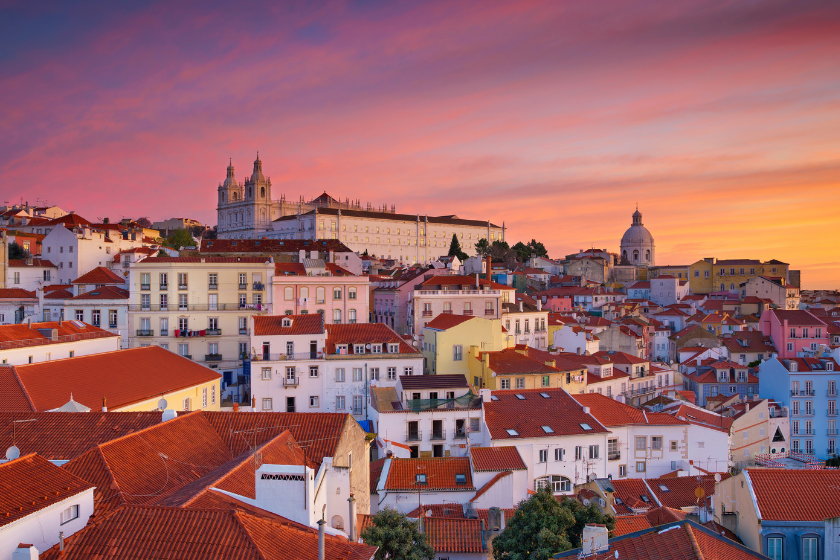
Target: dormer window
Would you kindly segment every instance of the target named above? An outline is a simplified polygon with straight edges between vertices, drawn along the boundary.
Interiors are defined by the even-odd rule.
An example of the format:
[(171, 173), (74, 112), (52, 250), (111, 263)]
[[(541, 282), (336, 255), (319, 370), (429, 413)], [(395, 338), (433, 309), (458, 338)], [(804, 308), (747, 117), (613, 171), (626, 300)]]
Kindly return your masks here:
[(388, 352), (391, 353), (398, 353), (399, 351), (399, 344), (397, 343), (389, 343), (388, 346)]
[(376, 354), (377, 354), (381, 353), (382, 349), (382, 345), (380, 344), (372, 344), (371, 347), (371, 353)]
[(292, 326), (292, 320), (289, 318), (283, 318), (281, 321), (281, 326), (284, 328), (288, 328)]
[(355, 344), (354, 347), (354, 353), (357, 354), (364, 354), (365, 352), (365, 346), (362, 344)]
[(797, 362), (793, 361), (790, 361), (789, 364), (789, 371), (794, 372), (798, 371), (798, 366)]
[(826, 361), (825, 363), (825, 367), (826, 371), (833, 371), (833, 362), (829, 361)]

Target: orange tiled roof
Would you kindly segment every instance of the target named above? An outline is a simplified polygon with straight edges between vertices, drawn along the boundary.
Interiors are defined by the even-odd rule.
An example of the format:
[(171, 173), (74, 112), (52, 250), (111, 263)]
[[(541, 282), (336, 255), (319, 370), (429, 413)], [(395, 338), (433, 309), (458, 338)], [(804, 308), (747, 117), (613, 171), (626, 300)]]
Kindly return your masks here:
[(104, 284), (117, 284), (121, 285), (126, 283), (126, 279), (120, 276), (108, 269), (100, 266), (84, 274), (75, 280), (72, 281), (71, 284), (95, 284), (99, 285)]
[(128, 290), (114, 286), (108, 285), (104, 285), (95, 289), (73, 297), (69, 299), (73, 301), (80, 300), (107, 299), (127, 299), (131, 296)]
[(46, 267), (57, 268), (57, 266), (50, 261), (45, 259), (37, 258), (32, 258), (32, 264), (28, 264), (27, 259), (9, 259), (8, 264), (9, 267)]
[(473, 316), (467, 316), (448, 313), (444, 313), (439, 315), (426, 324), (425, 328), (440, 330), (446, 330), (461, 324), (474, 318)]
[[(390, 467), (385, 485), (385, 490), (392, 491), (417, 491), (418, 487), (416, 475), (421, 474), (426, 474), (426, 484), (421, 486), (423, 491), (475, 491), (468, 457), (443, 457), (441, 458), (416, 458), (408, 459), (392, 458)], [(456, 482), (456, 474), (461, 474), (465, 476), (465, 481), (462, 485)]]
[(482, 536), (482, 524), (480, 519), (460, 519), (433, 517), (423, 517), (424, 530), (429, 543), (437, 553), (480, 553), (485, 552), (484, 542)]
[(783, 521), (817, 521), (821, 523), (824, 519), (840, 516), (840, 494), (835, 490), (840, 484), (840, 470), (829, 470), (748, 469), (745, 473), (749, 478), (755, 497), (761, 519)]
[(217, 372), (157, 346), (152, 346), (116, 351), (12, 367), (20, 384), (31, 400), (35, 411), (48, 411), (58, 408), (68, 402), (72, 393), (74, 400), (92, 409), (100, 409), (104, 397), (109, 408), (121, 408), (147, 400), (159, 398), (160, 395), (219, 380), (221, 376)]
[(94, 487), (91, 484), (51, 463), (47, 459), (31, 453), (10, 461), (0, 464), (0, 528)]
[(24, 289), (18, 288), (9, 288), (7, 289), (0, 289), (0, 299), (37, 299), (37, 295), (33, 292), (28, 291)]
[[(490, 399), (484, 402), (485, 412), (485, 420), (493, 440), (507, 440), (524, 438), (566, 436), (593, 433), (604, 433), (608, 431), (590, 414), (584, 413), (583, 406), (578, 403), (562, 388), (545, 388), (543, 389), (509, 390), (493, 391)], [(547, 433), (542, 426), (548, 426), (552, 431)], [(582, 424), (588, 425), (591, 429), (585, 429)], [(517, 394), (525, 398), (520, 399)]]
[[(53, 321), (27, 324), (4, 325), (0, 326), (0, 349), (17, 348), (95, 338), (115, 337), (120, 335), (112, 333), (86, 323), (71, 321)], [(57, 331), (58, 339), (53, 341), (51, 335), (52, 329)]]
[[(95, 557), (104, 560), (126, 560), (136, 558), (234, 558), (245, 560), (311, 560), (318, 555), (318, 531), (287, 520), (281, 521), (275, 516), (253, 515), (239, 509), (217, 510), (147, 506), (125, 506), (99, 522), (91, 524), (65, 540), (65, 550), (59, 554), (57, 545), (42, 555), (41, 559), (83, 560)], [(372, 558), (376, 548), (368, 545), (352, 543), (338, 536), (325, 535), (325, 555), (332, 560), (366, 560)]]
[(574, 399), (582, 405), (590, 408), (590, 413), (602, 424), (606, 427), (632, 425), (684, 425), (688, 423), (673, 416), (663, 413), (651, 413), (645, 412), (601, 394), (590, 393), (571, 395)]
[(499, 447), (470, 447), (470, 455), (474, 471), (479, 472), (492, 471), (526, 470), (527, 468), (515, 446), (503, 446)]
[[(324, 334), (324, 323), (323, 314), (315, 314), (272, 316), (254, 316), (254, 335), (261, 336), (276, 336), (274, 335), (286, 336), (312, 334)], [(291, 325), (287, 327), (283, 327), (283, 323), (291, 320)]]
[(659, 506), (654, 496), (646, 485), (644, 479), (618, 479), (612, 481), (612, 485), (615, 490), (614, 497), (619, 499), (622, 503), (614, 502), (614, 508), (617, 515), (625, 515), (634, 513), (632, 509), (647, 509)]
[(613, 536), (616, 537), (631, 533), (652, 527), (645, 514), (639, 514), (637, 515), (633, 515), (619, 516), (615, 518), (615, 527), (613, 531)]
[(348, 344), (348, 354), (354, 354), (353, 344), (384, 344), (383, 353), (387, 352), (387, 343), (399, 343), (399, 354), (419, 354), (419, 351), (414, 348), (388, 326), (383, 323), (364, 323), (360, 324), (326, 324), (327, 337), (326, 344), (326, 353), (331, 354), (336, 354), (336, 344)]
[[(663, 506), (678, 509), (695, 506), (699, 503), (695, 493), (698, 487), (703, 488), (705, 498), (715, 493), (715, 475), (703, 475), (672, 478), (647, 479), (648, 486)], [(728, 473), (722, 474), (722, 480), (729, 478)]]

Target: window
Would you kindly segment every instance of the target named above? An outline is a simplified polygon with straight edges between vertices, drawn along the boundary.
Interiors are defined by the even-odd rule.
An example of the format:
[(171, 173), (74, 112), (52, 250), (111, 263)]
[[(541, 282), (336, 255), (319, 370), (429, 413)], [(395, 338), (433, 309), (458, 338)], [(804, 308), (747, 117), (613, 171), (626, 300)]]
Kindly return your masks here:
[(395, 367), (389, 367), (388, 366), (387, 371), (388, 380), (396, 380), (397, 374), (397, 368)]
[(525, 387), (525, 378), (516, 378), (515, 383), (515, 388), (520, 389), (524, 389)]
[(620, 454), (618, 442), (618, 439), (608, 439), (608, 460), (615, 460), (620, 458)]
[(453, 360), (456, 361), (462, 361), (462, 355), (463, 357), (462, 350), (463, 349), (462, 345), (453, 345)]
[(639, 473), (644, 473), (646, 470), (646, 463), (643, 461), (637, 461), (636, 464), (636, 472)]
[(79, 505), (72, 505), (61, 512), (60, 517), (60, 524), (64, 524), (76, 519), (79, 517)]
[(207, 406), (207, 389), (206, 387), (202, 389), (202, 408), (206, 408)]
[(348, 289), (348, 299), (351, 300), (356, 300), (357, 298), (357, 289), (354, 287), (352, 287)]
[(118, 324), (118, 314), (117, 310), (112, 309), (108, 311), (109, 321), (109, 328), (117, 328)]
[(562, 448), (556, 448), (554, 454), (554, 460), (557, 461), (563, 461), (564, 455), (564, 449)]
[(501, 382), (501, 389), (510, 389), (510, 379), (501, 379), (500, 384)]
[(571, 492), (571, 480), (562, 476), (553, 475), (537, 479), (535, 484), (536, 488), (543, 488), (547, 486), (550, 486), (553, 493)]
[(261, 375), (262, 380), (270, 380), (271, 378), (271, 369), (270, 367), (268, 368), (262, 368), (262, 377)]
[(188, 274), (186, 273), (178, 273), (178, 288), (181, 289), (187, 289), (188, 287)]
[(635, 439), (635, 449), (638, 451), (642, 451), (646, 450), (647, 446), (647, 440), (646, 436), (637, 436)]
[(209, 289), (217, 289), (218, 287), (218, 277), (217, 273), (210, 273), (209, 276)]
[(340, 324), (341, 322), (341, 310), (339, 309), (334, 309), (333, 316), (333, 320), (334, 324)]
[(336, 374), (335, 378), (336, 382), (344, 382), (345, 380), (345, 372), (344, 368), (337, 368), (335, 374), (336, 372)]
[(363, 372), (362, 368), (353, 368), (352, 373), (354, 382), (359, 382), (363, 381)]
[(309, 404), (310, 408), (318, 408), (319, 406), (319, 397), (317, 396), (310, 396), (309, 400)]
[(186, 411), (190, 411), (191, 409), (191, 398), (185, 398), (183, 401), (183, 410)]
[(344, 410), (345, 408), (345, 397), (343, 396), (336, 396), (336, 410)]
[(404, 375), (409, 376), (413, 375), (413, 367), (404, 367)]
[(273, 409), (272, 398), (263, 398), (262, 401), (262, 410), (271, 410)]
[(620, 465), (619, 468), (619, 476), (622, 477), (626, 477), (627, 475), (627, 469), (626, 465)]
[(319, 374), (318, 370), (318, 366), (310, 366), (309, 369), (309, 377), (312, 378), (317, 378)]
[(589, 448), (589, 458), (592, 459), (598, 459), (599, 457), (599, 445), (590, 445)]
[(548, 450), (546, 449), (542, 449), (540, 450), (539, 451), (539, 463), (543, 463), (547, 462)]
[(783, 549), (783, 537), (768, 537), (766, 542), (767, 544), (765, 552), (765, 555), (772, 560), (784, 560)]

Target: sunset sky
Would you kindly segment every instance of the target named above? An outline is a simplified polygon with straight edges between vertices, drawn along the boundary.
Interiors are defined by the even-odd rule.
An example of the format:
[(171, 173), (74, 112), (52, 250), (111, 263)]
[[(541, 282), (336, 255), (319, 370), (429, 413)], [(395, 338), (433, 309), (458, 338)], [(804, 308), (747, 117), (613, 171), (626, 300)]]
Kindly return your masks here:
[(250, 172), (258, 150), (275, 197), (310, 198), (322, 193), (391, 205), (405, 213), (449, 214), (507, 224), (509, 242), (538, 238), (554, 257), (595, 245), (615, 252), (637, 202), (656, 241), (657, 264), (688, 264), (704, 257), (779, 259), (802, 271), (803, 288), (840, 288), (840, 1), (729, 1), (422, 1), (186, 3), (168, 2), (5, 2), (0, 11), (0, 202), (43, 199), (91, 219), (147, 216), (154, 220), (183, 215), (215, 225), (216, 189), (231, 157), (240, 181)]

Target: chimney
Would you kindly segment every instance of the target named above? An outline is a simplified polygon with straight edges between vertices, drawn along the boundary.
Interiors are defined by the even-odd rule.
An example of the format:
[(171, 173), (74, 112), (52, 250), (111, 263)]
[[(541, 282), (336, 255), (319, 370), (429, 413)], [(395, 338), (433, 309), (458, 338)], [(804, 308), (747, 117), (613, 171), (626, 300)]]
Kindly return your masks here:
[(523, 302), (524, 301), (520, 300), (519, 305), (519, 311), (520, 313), (523, 312)]
[(107, 412), (106, 399), (107, 398), (103, 397), (102, 404), (102, 412)]
[(537, 307), (538, 311), (541, 311), (542, 309), (542, 302), (541, 298), (537, 298)]
[(39, 552), (35, 546), (31, 544), (25, 544), (21, 543), (14, 552), (11, 556), (12, 560), (38, 560), (39, 556)]
[(167, 409), (162, 412), (161, 421), (161, 422), (165, 422), (169, 420), (171, 420), (177, 417), (177, 411), (173, 409)]
[(299, 251), (299, 258), (298, 262), (302, 264), (305, 260), (306, 251), (302, 249), (300, 250)]
[(349, 506), (349, 513), (348, 534), (350, 542), (357, 542), (356, 527), (356, 521), (357, 517), (356, 510), (356, 502), (353, 493), (350, 493), (350, 497), (348, 498)]
[(59, 549), (60, 551), (64, 551), (64, 545), (65, 547), (64, 538), (64, 532), (62, 531), (60, 532), (59, 533)]
[(601, 524), (587, 524), (584, 528), (581, 539), (582, 543), (582, 552), (584, 556), (592, 555), (606, 551), (609, 547), (608, 538), (608, 530), (606, 526)]
[(336, 262), (334, 260), (334, 252), (335, 251), (331, 250), (329, 252), (329, 260), (328, 262), (332, 263)]
[(325, 531), (324, 526), (326, 523), (323, 518), (317, 522), (318, 526), (318, 560), (325, 560)]
[(314, 260), (319, 258), (319, 254), (318, 251), (312, 250), (314, 251), (310, 251), (310, 258)]

